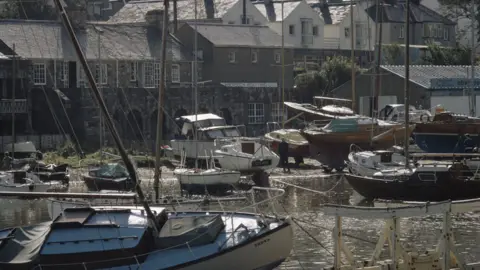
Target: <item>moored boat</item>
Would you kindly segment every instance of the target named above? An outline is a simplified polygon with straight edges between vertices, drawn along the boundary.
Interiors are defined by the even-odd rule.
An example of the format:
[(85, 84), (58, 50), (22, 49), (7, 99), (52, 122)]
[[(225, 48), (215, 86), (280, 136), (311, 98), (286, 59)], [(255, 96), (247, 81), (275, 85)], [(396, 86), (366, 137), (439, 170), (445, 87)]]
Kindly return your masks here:
[(340, 117), (357, 117), (355, 113), (349, 108), (344, 105), (349, 105), (352, 101), (348, 99), (343, 99), (327, 97), (316, 96), (314, 99), (314, 104), (307, 104), (291, 102), (284, 102), (284, 103), (288, 110), (294, 113), (294, 115), (302, 114), (302, 117), (308, 122), (320, 120), (329, 120)]
[(480, 118), (456, 114), (449, 112), (441, 112), (443, 113), (436, 114), (431, 122), (417, 124), (415, 129), (413, 132), (415, 143), (424, 151), (430, 153), (463, 153), (468, 151), (466, 144), (466, 140), (472, 140), (472, 143), (476, 146), (480, 145)]
[(240, 180), (240, 172), (236, 171), (232, 171), (215, 168), (204, 170), (200, 169), (178, 168), (173, 172), (180, 184), (181, 189), (186, 191), (190, 194), (205, 194), (205, 189), (210, 194), (223, 194), (234, 189), (234, 186), (237, 185)]
[[(405, 127), (401, 124), (388, 122), (367, 117), (361, 117), (357, 118), (340, 118), (332, 120), (326, 125), (321, 127), (313, 126), (306, 129), (302, 130), (302, 135), (308, 140), (311, 145), (312, 156), (320, 162), (326, 171), (330, 171), (334, 169), (341, 172), (345, 166), (345, 162), (350, 152), (350, 145), (354, 144), (363, 149), (368, 149), (372, 150), (389, 148), (398, 143), (404, 141), (405, 131)], [(408, 127), (409, 134), (413, 130), (414, 126), (412, 125)]]
[(301, 134), (300, 130), (294, 129), (278, 129), (267, 133), (264, 136), (266, 140), (270, 143), (270, 148), (274, 151), (278, 151), (278, 147), (283, 138), (288, 144), (289, 148), (289, 157), (293, 157), (297, 163), (301, 163), (305, 157), (309, 157), (310, 154), (309, 143)]
[(110, 163), (104, 164), (99, 167), (89, 170), (87, 174), (82, 175), (83, 180), (87, 187), (90, 191), (111, 190), (118, 190), (123, 191), (132, 190), (135, 186), (130, 178), (127, 170), (122, 164), (117, 162), (115, 163)]

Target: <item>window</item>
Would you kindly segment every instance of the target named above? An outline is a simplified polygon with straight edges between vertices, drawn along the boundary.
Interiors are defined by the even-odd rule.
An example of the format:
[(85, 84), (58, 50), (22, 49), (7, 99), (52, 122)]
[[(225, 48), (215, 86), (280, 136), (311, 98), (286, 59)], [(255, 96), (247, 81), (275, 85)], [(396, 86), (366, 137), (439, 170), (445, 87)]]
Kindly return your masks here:
[(180, 66), (177, 64), (172, 64), (171, 67), (171, 82), (175, 83), (179, 83), (180, 81)]
[(272, 103), (272, 114), (271, 114), (273, 123), (274, 122), (281, 123), (285, 121), (287, 116), (287, 111), (285, 106), (283, 106), (283, 103), (279, 102), (277, 103)]
[(318, 26), (313, 26), (313, 27), (312, 31), (314, 36), (318, 36)]
[(95, 82), (100, 85), (104, 85), (108, 83), (108, 65), (106, 64), (96, 64), (95, 67)]
[(274, 55), (274, 59), (275, 63), (279, 64), (280, 62), (281, 64), (281, 53), (279, 52), (275, 52)]
[(309, 45), (313, 44), (313, 25), (312, 27), (313, 20), (311, 19), (301, 19), (301, 24), (302, 44), (305, 45)]
[(87, 85), (86, 76), (82, 66), (78, 61), (77, 63), (77, 79), (78, 77), (77, 83), (78, 87), (87, 87)]
[(248, 123), (251, 124), (263, 124), (264, 122), (264, 104), (262, 103), (249, 103), (248, 106)]
[(155, 82), (154, 63), (152, 62), (145, 62), (144, 65), (144, 87), (148, 88), (152, 88), (155, 87)]
[(46, 67), (45, 63), (34, 63), (33, 66), (33, 79), (34, 85), (45, 85), (46, 83)]
[(252, 50), (251, 53), (251, 62), (253, 63), (257, 63), (258, 61), (258, 51), (256, 50)]
[(228, 56), (229, 62), (230, 63), (235, 63), (236, 61), (236, 52), (234, 51), (230, 51)]
[(346, 38), (350, 37), (350, 28), (349, 27), (345, 27), (344, 31), (344, 35)]
[(289, 25), (289, 33), (290, 35), (294, 35), (295, 33), (295, 25)]
[(400, 28), (399, 34), (399, 38), (402, 39), (404, 38), (404, 30), (405, 30), (403, 25), (401, 25)]
[(203, 68), (202, 64), (198, 63), (197, 66), (197, 81), (201, 81), (203, 78)]
[(129, 66), (130, 80), (131, 82), (135, 82), (137, 81), (137, 77), (138, 63), (136, 62), (130, 62)]
[(60, 67), (59, 74), (59, 78), (62, 83), (63, 81), (63, 86), (65, 87), (69, 87), (69, 62), (63, 61), (64, 62), (59, 62), (59, 69)]
[(445, 41), (448, 41), (449, 39), (449, 33), (448, 28), (445, 27), (443, 30), (443, 36)]

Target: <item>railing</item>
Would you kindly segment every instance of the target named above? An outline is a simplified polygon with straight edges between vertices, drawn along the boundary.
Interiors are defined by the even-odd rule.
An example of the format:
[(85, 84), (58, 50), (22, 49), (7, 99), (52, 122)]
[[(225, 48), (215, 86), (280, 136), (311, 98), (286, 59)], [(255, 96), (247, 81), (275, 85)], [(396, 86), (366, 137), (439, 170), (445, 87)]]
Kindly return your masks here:
[(327, 49), (339, 49), (340, 47), (340, 39), (338, 38), (324, 38), (324, 48)]
[(13, 105), (11, 100), (2, 99), (1, 101), (0, 99), (0, 114), (6, 114), (15, 112), (16, 113), (27, 113), (27, 100), (25, 99), (15, 99)]

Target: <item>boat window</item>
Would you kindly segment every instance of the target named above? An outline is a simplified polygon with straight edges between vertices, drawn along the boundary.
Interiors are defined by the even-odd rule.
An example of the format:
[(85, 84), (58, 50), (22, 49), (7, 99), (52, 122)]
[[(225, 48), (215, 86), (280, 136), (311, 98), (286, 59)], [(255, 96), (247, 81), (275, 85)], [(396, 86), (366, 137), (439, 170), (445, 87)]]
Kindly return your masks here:
[(208, 136), (213, 139), (219, 138), (223, 138), (224, 136), (222, 130), (209, 130), (211, 131), (207, 131)]
[(238, 137), (240, 136), (237, 130), (238, 129), (225, 129), (224, 132), (226, 137)]

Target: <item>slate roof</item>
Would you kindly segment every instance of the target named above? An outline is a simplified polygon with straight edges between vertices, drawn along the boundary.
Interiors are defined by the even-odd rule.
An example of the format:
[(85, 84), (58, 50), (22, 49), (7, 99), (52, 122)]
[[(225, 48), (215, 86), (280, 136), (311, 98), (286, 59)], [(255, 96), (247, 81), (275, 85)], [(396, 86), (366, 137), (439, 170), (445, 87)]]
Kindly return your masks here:
[[(88, 60), (89, 59), (98, 59), (99, 35), (100, 33), (100, 59), (128, 60), (160, 59), (161, 34), (154, 28), (143, 25), (92, 23), (87, 23), (85, 31), (77, 31), (77, 37)], [(58, 59), (77, 60), (73, 47), (67, 34), (60, 22), (52, 21), (10, 20), (0, 20), (0, 39), (8, 46), (12, 49), (14, 43), (16, 53), (21, 57), (28, 59)], [(171, 51), (168, 56), (174, 61), (182, 61), (187, 59), (182, 52), (181, 45), (175, 40), (169, 39), (171, 47)]]
[[(380, 6), (383, 8), (383, 16), (378, 18), (377, 19), (376, 5), (373, 5), (366, 9), (367, 14), (376, 22), (388, 22), (405, 23), (405, 10), (406, 6), (405, 3), (399, 3), (395, 6), (388, 4), (384, 4)], [(454, 25), (457, 24), (447, 18), (432, 10), (420, 4), (421, 5), (410, 4), (410, 18), (412, 22), (421, 23), (427, 22), (436, 23), (442, 23), (450, 25)]]
[[(197, 29), (198, 33), (211, 42), (214, 46), (221, 47), (270, 47), (277, 48), (281, 47), (281, 36), (272, 30), (267, 26), (245, 25), (221, 24), (197, 24)], [(285, 43), (284, 47), (293, 47), (293, 45)], [(193, 28), (195, 26), (189, 23), (188, 25)]]
[[(163, 0), (134, 0), (129, 2), (110, 18), (108, 22), (137, 23), (141, 23), (145, 22), (145, 15), (148, 11), (157, 9), (162, 10), (164, 9)], [(195, 0), (177, 0), (177, 20), (182, 21), (195, 20)], [(214, 18), (221, 19), (224, 15), (238, 0), (212, 0), (214, 5)], [(205, 0), (197, 0), (197, 19), (207, 19), (207, 14), (205, 8)], [(170, 20), (173, 20), (173, 4), (171, 3), (169, 7), (169, 12)]]
[[(314, 10), (324, 19), (325, 23), (325, 24), (337, 24), (343, 21), (344, 18), (348, 15), (350, 10), (350, 6), (349, 1), (343, 1), (347, 3), (329, 3), (328, 6), (329, 14), (329, 18), (325, 18), (328, 16), (322, 12), (321, 3), (317, 0), (307, 0), (307, 2), (311, 7)], [(330, 22), (330, 17), (331, 19), (331, 23)], [(355, 7), (355, 3), (353, 6)]]
[[(431, 89), (431, 79), (450, 78), (470, 78), (468, 71), (470, 68), (470, 66), (443, 66), (421, 65), (410, 65), (410, 81), (419, 85), (427, 89)], [(381, 67), (385, 70), (403, 78), (405, 78), (405, 69), (403, 65), (398, 65), (394, 66), (388, 65), (382, 65)], [(480, 77), (480, 68), (477, 67), (475, 70), (475, 76), (476, 78)]]
[(283, 4), (283, 18), (282, 16), (282, 3), (277, 2), (273, 3), (273, 11), (275, 15), (275, 20), (271, 19), (274, 17), (268, 16), (268, 12), (266, 7), (263, 1), (261, 2), (255, 2), (254, 5), (260, 12), (261, 14), (271, 22), (281, 22), (282, 18), (285, 19), (295, 10), (300, 3), (300, 1), (292, 2), (286, 2)]

